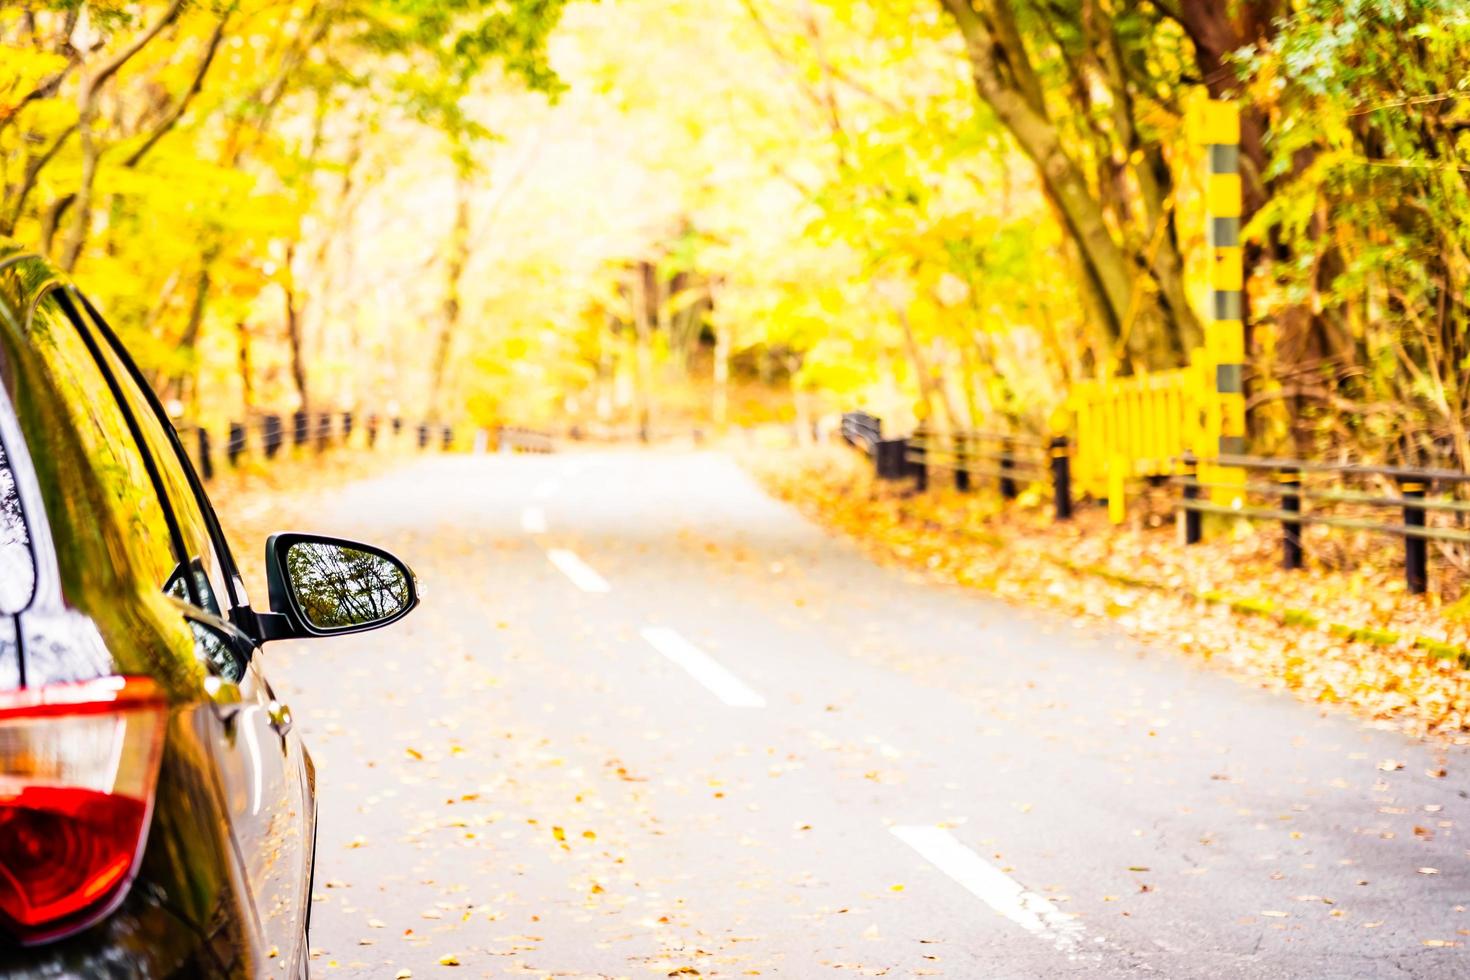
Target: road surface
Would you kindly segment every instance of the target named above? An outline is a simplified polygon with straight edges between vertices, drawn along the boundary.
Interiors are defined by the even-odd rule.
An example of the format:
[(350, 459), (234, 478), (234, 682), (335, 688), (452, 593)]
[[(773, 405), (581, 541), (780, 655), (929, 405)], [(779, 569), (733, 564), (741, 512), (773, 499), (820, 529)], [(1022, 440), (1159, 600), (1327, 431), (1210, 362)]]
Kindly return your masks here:
[(266, 666), (292, 705), (318, 766), (321, 823), (312, 939), (314, 976), (783, 977), (1470, 977), (1469, 761), (1465, 751), (1416, 742), (1240, 683), (1169, 650), (1143, 647), (1102, 626), (1025, 610), (878, 566), (761, 492), (733, 461), (714, 452), (608, 452), (545, 456), (437, 457), (295, 503), (298, 523), (392, 547), (419, 571), (425, 604), (400, 625), (357, 637), (270, 646)]

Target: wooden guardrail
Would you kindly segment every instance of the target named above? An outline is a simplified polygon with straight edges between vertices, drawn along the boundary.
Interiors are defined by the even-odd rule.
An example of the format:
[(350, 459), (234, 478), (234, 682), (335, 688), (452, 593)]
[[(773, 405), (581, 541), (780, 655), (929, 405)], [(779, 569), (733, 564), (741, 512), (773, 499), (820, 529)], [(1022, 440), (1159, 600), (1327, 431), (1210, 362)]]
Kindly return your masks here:
[(426, 422), (408, 423), (400, 416), (361, 415), (352, 411), (298, 411), (292, 414), (264, 413), (210, 427), (182, 420), (174, 423), (183, 444), (189, 451), (202, 480), (212, 480), (221, 464), (236, 468), (252, 459), (270, 462), (289, 450), (322, 452), (329, 448), (356, 444), (368, 449), (401, 446), (410, 432), (418, 449), (438, 448), (447, 452), (454, 445), (455, 431), (451, 425)]
[[(1310, 524), (1402, 537), (1404, 544), (1405, 583), (1409, 592), (1419, 594), (1428, 590), (1428, 542), (1432, 540), (1470, 544), (1470, 531), (1460, 528), (1428, 525), (1429, 514), (1470, 515), (1470, 501), (1447, 496), (1427, 497), (1433, 487), (1451, 487), (1470, 484), (1470, 473), (1450, 470), (1376, 466), (1235, 455), (1202, 460), (1187, 455), (1182, 461), (1183, 473), (1171, 480), (1182, 492), (1176, 504), (1186, 545), (1199, 543), (1203, 536), (1202, 515), (1213, 514), (1280, 523), (1282, 531), (1282, 567), (1292, 570), (1304, 567), (1302, 526)], [(1201, 477), (1201, 463), (1248, 474), (1269, 474), (1271, 482), (1249, 479), (1218, 484)], [(1350, 513), (1320, 513), (1319, 508), (1370, 512), (1397, 511), (1402, 517), (1398, 523), (1367, 519)], [(1224, 505), (1202, 499), (1202, 492), (1223, 489), (1235, 495), (1232, 504)], [(1355, 482), (1396, 486), (1398, 495), (1376, 488), (1363, 491), (1346, 485)], [(1251, 497), (1277, 500), (1279, 507), (1250, 506)], [(1330, 482), (1330, 487), (1304, 485), (1305, 478)]]
[[(1428, 541), (1470, 545), (1470, 500), (1443, 493), (1430, 497), (1433, 488), (1470, 488), (1470, 472), (1226, 454), (1202, 456), (1187, 450), (1176, 457), (1143, 458), (1144, 466), (1133, 467), (1179, 489), (1174, 506), (1185, 545), (1202, 541), (1206, 514), (1281, 524), (1283, 566), (1288, 569), (1304, 568), (1303, 525), (1317, 525), (1403, 538), (1406, 588), (1416, 594), (1428, 590)], [(861, 438), (859, 432), (875, 433), (865, 412), (844, 417), (843, 432), (848, 442), (873, 459), (879, 479), (913, 479), (916, 491), (927, 491), (934, 471), (951, 474), (956, 491), (978, 490), (977, 477), (991, 479), (1002, 500), (1015, 500), (1026, 486), (1048, 489), (1058, 521), (1072, 517), (1074, 491), (1084, 498), (1099, 496), (1075, 481), (1083, 429), (1075, 442), (1060, 436), (1047, 440), (1023, 434), (967, 431), (939, 434), (920, 429), (900, 439)], [(1372, 518), (1385, 511), (1398, 512), (1399, 522)], [(1145, 391), (1136, 390), (1131, 396), (1146, 404)], [(1258, 504), (1265, 497), (1277, 506)]]

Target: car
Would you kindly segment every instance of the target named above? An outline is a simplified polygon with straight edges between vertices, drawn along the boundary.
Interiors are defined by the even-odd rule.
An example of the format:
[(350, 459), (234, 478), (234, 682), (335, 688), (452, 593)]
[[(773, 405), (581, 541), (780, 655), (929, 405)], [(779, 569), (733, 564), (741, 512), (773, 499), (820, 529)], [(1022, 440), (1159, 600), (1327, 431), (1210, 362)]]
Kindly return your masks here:
[(313, 766), (289, 710), (273, 693), (261, 647), (274, 639), (335, 636), (394, 623), (419, 604), (417, 581), (406, 563), (374, 545), (296, 531), (271, 535), (265, 544), (267, 608), (253, 606), (209, 498), (160, 402), (107, 323), (71, 281), (41, 257), (0, 237), (0, 975), (24, 977), (307, 977), (317, 794)]

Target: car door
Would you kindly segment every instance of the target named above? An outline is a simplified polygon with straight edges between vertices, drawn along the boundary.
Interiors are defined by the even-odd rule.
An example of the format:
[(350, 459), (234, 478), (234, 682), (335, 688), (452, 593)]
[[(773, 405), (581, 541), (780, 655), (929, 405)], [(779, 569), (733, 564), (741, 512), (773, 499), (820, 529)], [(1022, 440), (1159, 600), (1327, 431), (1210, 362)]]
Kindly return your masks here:
[(68, 314), (86, 336), (135, 421), (177, 523), (185, 552), (178, 571), (189, 580), (174, 595), (185, 603), (198, 654), (209, 669), (216, 730), (210, 741), (264, 946), (282, 967), (308, 955), (302, 940), (307, 903), (312, 819), (304, 755), (288, 709), (278, 701), (265, 677), (260, 652), (254, 641), (224, 618), (233, 610), (248, 605), (226, 543), (190, 464), (159, 405), (105, 323), (74, 294), (66, 305)]

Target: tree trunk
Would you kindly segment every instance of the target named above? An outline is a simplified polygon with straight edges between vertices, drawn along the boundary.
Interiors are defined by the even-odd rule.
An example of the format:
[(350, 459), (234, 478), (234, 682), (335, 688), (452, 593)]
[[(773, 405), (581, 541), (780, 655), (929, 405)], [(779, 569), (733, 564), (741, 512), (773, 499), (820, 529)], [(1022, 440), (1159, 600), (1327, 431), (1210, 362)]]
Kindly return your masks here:
[(732, 328), (724, 317), (716, 315), (715, 297), (719, 282), (711, 281), (709, 288), (711, 315), (715, 336), (715, 344), (712, 375), (712, 395), (711, 418), (716, 431), (723, 434), (728, 426), (728, 405), (729, 371), (732, 346)]
[[(1008, 0), (992, 0), (989, 9), (994, 21), (982, 18), (967, 0), (941, 0), (959, 29), (965, 44), (975, 89), (1037, 167), (1044, 188), (1080, 258), (1087, 289), (1095, 293), (1106, 333), (1115, 341), (1123, 340), (1134, 360), (1157, 367), (1158, 353), (1147, 334), (1162, 329), (1173, 333), (1174, 346), (1187, 349), (1202, 342), (1202, 331), (1186, 302), (1181, 310), (1165, 308), (1152, 290), (1135, 290), (1134, 280), (1139, 271), (1108, 226), (1103, 207), (1092, 192), (1085, 173), (1064, 147), (1057, 126), (1047, 117), (1026, 51), (1015, 31)], [(1135, 329), (1134, 323), (1142, 323), (1147, 329)]]
[(633, 266), (630, 281), (630, 298), (633, 316), (635, 353), (635, 407), (640, 441), (649, 441), (652, 418), (651, 404), (652, 366), (651, 326), (649, 314), (649, 291), (652, 269), (652, 263), (640, 262)]
[(799, 374), (802, 364), (802, 358), (795, 354), (786, 356), (786, 364), (792, 397), (796, 431), (796, 443), (801, 446), (810, 446), (813, 440), (809, 394), (803, 387), (799, 380)]
[(446, 274), (446, 289), (442, 307), (443, 317), (431, 364), (428, 416), (432, 419), (439, 419), (445, 407), (447, 372), (453, 345), (462, 313), (461, 286), (469, 255), (470, 207), (471, 186), (468, 175), (460, 174), (456, 184), (456, 208), (450, 236)]
[(292, 380), (298, 396), (298, 410), (304, 412), (309, 411), (309, 398), (307, 372), (303, 354), (301, 313), (296, 290), (294, 263), (296, 247), (294, 241), (287, 248), (284, 265), (285, 324), (290, 355), (290, 369)]
[(162, 16), (121, 50), (84, 78), (78, 97), (78, 129), (82, 152), (82, 170), (72, 209), (72, 221), (59, 261), (62, 268), (69, 273), (74, 271), (89, 229), (91, 202), (101, 150), (95, 141), (92, 127), (98, 112), (98, 100), (102, 86), (164, 29), (175, 20), (183, 8), (184, 0), (173, 0)]
[(243, 319), (237, 319), (236, 324), (238, 363), (241, 384), (243, 408), (247, 418), (255, 405), (255, 395), (251, 349), (251, 338), (248, 323)]

